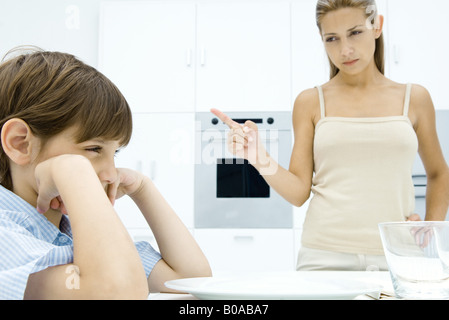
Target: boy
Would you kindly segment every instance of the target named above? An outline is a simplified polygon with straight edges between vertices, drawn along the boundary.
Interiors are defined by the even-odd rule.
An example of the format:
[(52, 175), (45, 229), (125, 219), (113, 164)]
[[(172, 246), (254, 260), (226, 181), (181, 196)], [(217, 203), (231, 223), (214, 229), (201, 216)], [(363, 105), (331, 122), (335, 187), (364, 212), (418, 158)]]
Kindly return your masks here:
[[(146, 299), (149, 291), (167, 291), (163, 284), (167, 280), (187, 277), (210, 276), (211, 272), (208, 262), (189, 232), (157, 190), (150, 179), (133, 170), (114, 168), (114, 154), (130, 141), (132, 128), (131, 112), (125, 99), (116, 87), (102, 74), (68, 54), (38, 51), (17, 56), (0, 65), (0, 124), (1, 128), (0, 175), (0, 299)], [(134, 244), (113, 208), (114, 201), (124, 195), (128, 195), (135, 201), (155, 235), (160, 253), (144, 242)]]

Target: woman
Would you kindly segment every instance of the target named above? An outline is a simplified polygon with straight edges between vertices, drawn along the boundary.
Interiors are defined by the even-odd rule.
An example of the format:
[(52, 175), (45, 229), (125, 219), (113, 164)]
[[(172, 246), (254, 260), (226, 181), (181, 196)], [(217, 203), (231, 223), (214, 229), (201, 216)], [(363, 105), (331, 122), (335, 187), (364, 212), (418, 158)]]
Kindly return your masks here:
[(378, 223), (386, 221), (418, 220), (419, 216), (414, 213), (414, 187), (411, 177), (413, 163), (418, 150), (426, 170), (428, 179), (426, 220), (444, 220), (449, 204), (449, 170), (442, 153), (436, 132), (434, 106), (427, 90), (419, 85), (406, 85), (393, 82), (384, 76), (383, 39), (382, 35), (383, 17), (377, 14), (374, 0), (319, 0), (317, 6), (317, 23), (331, 66), (330, 81), (321, 86), (302, 92), (296, 99), (293, 112), (294, 142), (289, 171), (279, 166), (275, 172), (263, 168), (273, 168), (274, 159), (270, 157), (259, 142), (256, 125), (249, 121), (241, 126), (216, 109), (211, 110), (231, 127), (228, 143), (229, 147), (236, 155), (247, 158), (273, 188), (287, 200), (297, 206), (302, 206), (313, 192), (303, 228), (302, 245), (298, 258), (297, 270), (386, 270), (387, 266), (378, 231)]

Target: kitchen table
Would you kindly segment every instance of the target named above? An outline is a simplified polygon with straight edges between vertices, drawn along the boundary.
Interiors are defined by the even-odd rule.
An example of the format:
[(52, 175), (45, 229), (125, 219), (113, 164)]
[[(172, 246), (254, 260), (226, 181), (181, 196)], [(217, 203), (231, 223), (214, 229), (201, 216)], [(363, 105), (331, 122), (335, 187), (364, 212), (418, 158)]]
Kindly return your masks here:
[[(356, 300), (377, 300), (396, 299), (391, 281), (389, 272), (379, 272), (375, 271), (359, 272), (349, 272), (341, 271), (325, 272), (318, 271), (313, 272), (314, 276), (323, 274), (327, 277), (331, 276), (337, 279), (355, 279), (370, 285), (377, 285), (382, 289), (378, 292), (367, 294), (361, 294), (355, 297)], [(153, 293), (148, 296), (148, 300), (200, 300), (194, 295), (198, 288), (192, 288), (193, 294), (190, 292), (176, 294), (170, 293)], [(218, 281), (224, 279), (233, 279), (233, 276), (216, 276), (218, 277), (204, 278), (201, 279), (209, 279), (212, 281)], [(241, 278), (246, 276), (244, 274), (235, 276), (235, 278), (243, 279)], [(236, 296), (236, 299), (242, 299), (242, 296)], [(247, 277), (254, 277), (253, 273)], [(301, 272), (294, 272), (294, 274), (300, 274)]]

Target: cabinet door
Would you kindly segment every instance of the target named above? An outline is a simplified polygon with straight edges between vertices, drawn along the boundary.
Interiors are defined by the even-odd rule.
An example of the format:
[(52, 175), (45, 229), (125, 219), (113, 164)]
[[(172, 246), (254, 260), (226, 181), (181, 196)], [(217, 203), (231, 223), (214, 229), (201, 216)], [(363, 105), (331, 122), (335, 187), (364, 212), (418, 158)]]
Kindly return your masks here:
[(195, 73), (194, 69), (195, 23), (195, 4), (183, 3), (119, 2), (105, 2), (101, 10), (100, 37), (100, 50), (99, 67), (119, 88), (125, 96), (134, 112), (187, 112), (194, 111), (194, 89)]
[(449, 109), (449, 96), (446, 91), (448, 85), (446, 78), (449, 73), (449, 60), (447, 56), (449, 45), (445, 40), (444, 34), (449, 28), (448, 14), (449, 10), (449, 2), (445, 0), (422, 1), (418, 0), (396, 0), (388, 2), (391, 47), (390, 56), (392, 60), (391, 67), (391, 76), (392, 80), (405, 83), (410, 82), (420, 84), (426, 87), (432, 96), (436, 109)]
[(10, 50), (18, 46), (29, 45), (35, 45), (45, 50), (65, 52), (75, 55), (88, 64), (96, 67), (98, 55), (97, 48), (98, 35), (97, 31), (99, 7), (99, 0), (56, 1), (49, 0), (40, 1), (0, 1), (0, 54), (1, 58)]
[[(151, 178), (160, 192), (188, 228), (193, 228), (193, 175), (194, 166), (193, 159), (194, 119), (193, 113), (181, 114), (140, 114), (134, 115), (134, 128), (131, 143), (117, 155), (116, 166), (132, 168), (140, 171)], [(116, 208), (127, 228), (142, 228), (146, 223), (138, 209), (131, 200), (127, 198), (117, 200)]]
[(223, 274), (229, 274), (253, 272), (265, 272), (290, 271), (295, 270), (293, 230), (279, 229), (195, 229), (194, 234), (196, 240), (208, 259), (214, 275)]
[(268, 2), (244, 2), (208, 3), (202, 2), (198, 4), (197, 13), (197, 111), (208, 111), (212, 107), (220, 108), (226, 111), (254, 111), (291, 110), (290, 15), (290, 3), (284, 1)]
[(293, 102), (301, 91), (322, 84), (329, 80), (329, 64), (327, 56), (316, 22), (316, 0), (305, 0), (307, 1), (292, 2), (292, 96)]

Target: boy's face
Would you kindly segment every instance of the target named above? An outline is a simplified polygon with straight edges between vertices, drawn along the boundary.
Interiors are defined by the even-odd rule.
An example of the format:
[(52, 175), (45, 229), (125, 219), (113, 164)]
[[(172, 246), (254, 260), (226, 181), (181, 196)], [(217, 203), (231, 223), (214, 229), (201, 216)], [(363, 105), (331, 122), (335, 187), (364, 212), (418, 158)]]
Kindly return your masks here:
[(56, 156), (66, 154), (75, 154), (82, 155), (89, 159), (99, 178), (104, 187), (114, 182), (117, 177), (117, 173), (114, 158), (120, 146), (119, 142), (114, 140), (105, 140), (102, 138), (96, 138), (79, 143), (76, 142), (75, 137), (77, 131), (77, 127), (72, 127), (51, 138), (47, 141), (40, 151), (36, 164)]

